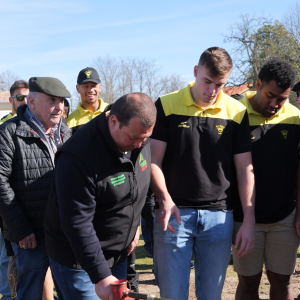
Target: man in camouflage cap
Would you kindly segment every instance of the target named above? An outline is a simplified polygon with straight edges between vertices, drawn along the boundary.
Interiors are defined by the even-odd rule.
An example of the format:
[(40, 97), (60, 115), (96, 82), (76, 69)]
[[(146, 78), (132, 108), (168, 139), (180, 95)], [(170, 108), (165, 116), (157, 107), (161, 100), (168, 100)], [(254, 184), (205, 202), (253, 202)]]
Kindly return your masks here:
[(42, 299), (43, 285), (46, 273), (49, 266), (49, 260), (45, 248), (43, 223), (47, 201), (53, 179), (54, 169), (54, 157), (58, 147), (62, 144), (71, 136), (71, 132), (67, 126), (60, 121), (64, 107), (64, 98), (72, 96), (61, 81), (55, 78), (47, 77), (32, 77), (29, 81), (29, 91), (27, 103), (17, 108), (17, 116), (7, 121), (0, 126), (0, 214), (3, 219), (3, 229), (4, 237), (12, 243), (19, 274), (17, 288), (17, 299)]

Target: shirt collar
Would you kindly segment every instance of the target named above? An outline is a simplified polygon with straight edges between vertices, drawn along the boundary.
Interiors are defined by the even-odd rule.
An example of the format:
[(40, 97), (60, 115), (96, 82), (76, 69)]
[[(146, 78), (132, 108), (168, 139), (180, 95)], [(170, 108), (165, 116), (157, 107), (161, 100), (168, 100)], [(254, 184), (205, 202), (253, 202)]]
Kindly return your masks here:
[(104, 101), (100, 98), (98, 98), (99, 106), (99, 108), (93, 113), (89, 110), (84, 109), (82, 106), (82, 102), (81, 101), (78, 105), (78, 110), (81, 116), (82, 116), (88, 113), (97, 114), (95, 113), (101, 112), (103, 111)]
[(199, 108), (200, 110), (204, 110), (215, 109), (220, 110), (224, 109), (224, 94), (222, 90), (220, 92), (217, 97), (217, 98), (216, 102), (212, 105), (206, 108), (203, 108), (194, 102), (194, 101), (191, 94), (191, 88), (195, 83), (195, 81), (192, 82), (191, 81), (185, 89), (184, 104), (187, 106), (195, 106)]
[[(264, 117), (262, 118), (266, 118), (258, 112), (255, 111), (249, 101), (249, 98), (253, 97), (257, 92), (255, 91), (245, 92), (245, 101), (241, 100), (247, 108), (248, 114), (254, 114)], [(280, 114), (284, 114), (285, 112), (285, 107), (286, 103), (284, 103), (284, 104), (280, 110), (275, 114), (267, 119), (272, 119), (272, 118), (280, 116)]]

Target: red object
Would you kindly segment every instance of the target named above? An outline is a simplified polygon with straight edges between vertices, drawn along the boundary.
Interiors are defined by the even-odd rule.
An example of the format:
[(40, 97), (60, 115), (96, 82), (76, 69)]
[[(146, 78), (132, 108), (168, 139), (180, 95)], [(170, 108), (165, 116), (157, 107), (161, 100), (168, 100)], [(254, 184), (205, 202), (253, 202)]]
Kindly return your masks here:
[(127, 296), (128, 291), (127, 286), (128, 281), (121, 279), (123, 280), (118, 280), (111, 283), (112, 290), (113, 294), (113, 299), (116, 300), (132, 300), (132, 298)]

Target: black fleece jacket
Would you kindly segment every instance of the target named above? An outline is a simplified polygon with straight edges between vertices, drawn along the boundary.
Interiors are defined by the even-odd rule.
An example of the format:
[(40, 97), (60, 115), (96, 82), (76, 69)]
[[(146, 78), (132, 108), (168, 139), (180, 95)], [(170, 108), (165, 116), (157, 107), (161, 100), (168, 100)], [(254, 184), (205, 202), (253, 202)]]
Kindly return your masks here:
[(44, 221), (47, 253), (52, 260), (71, 268), (84, 269), (89, 275), (92, 282), (96, 283), (111, 274), (110, 269), (123, 261), (127, 255), (127, 248), (134, 238), (140, 219), (140, 214), (144, 205), (150, 181), (150, 167), (151, 163), (150, 144), (147, 140), (141, 148), (132, 150), (130, 161), (120, 153), (109, 132), (106, 121), (105, 112), (88, 123), (69, 140), (59, 151), (56, 156), (55, 185), (50, 196), (46, 211), (46, 217)]

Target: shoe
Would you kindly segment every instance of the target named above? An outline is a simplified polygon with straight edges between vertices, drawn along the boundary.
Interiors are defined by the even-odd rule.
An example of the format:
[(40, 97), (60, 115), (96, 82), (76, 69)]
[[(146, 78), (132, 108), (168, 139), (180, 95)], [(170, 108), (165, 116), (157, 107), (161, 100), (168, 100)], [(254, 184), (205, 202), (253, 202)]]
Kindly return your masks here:
[(194, 263), (195, 262), (191, 262), (191, 269), (194, 269), (195, 268)]

